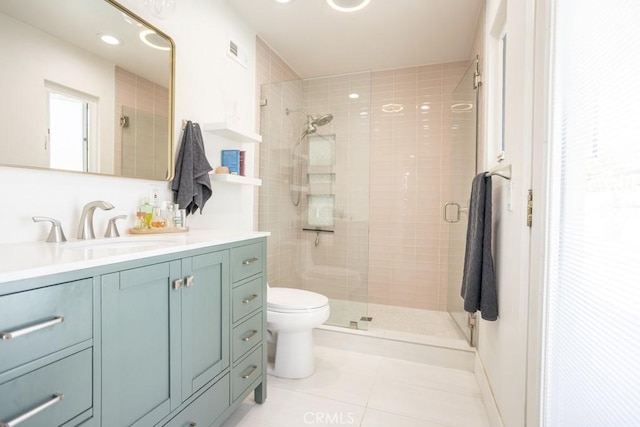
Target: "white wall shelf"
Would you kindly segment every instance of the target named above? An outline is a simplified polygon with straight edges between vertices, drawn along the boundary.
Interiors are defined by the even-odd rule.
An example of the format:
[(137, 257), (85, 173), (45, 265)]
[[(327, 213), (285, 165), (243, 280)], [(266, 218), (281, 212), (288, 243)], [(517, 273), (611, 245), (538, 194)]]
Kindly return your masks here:
[(204, 123), (202, 127), (204, 131), (213, 133), (233, 141), (243, 143), (258, 143), (262, 142), (262, 136), (256, 133), (251, 132), (238, 128), (238, 127), (227, 122), (213, 122), (211, 123)]
[(261, 186), (262, 182), (261, 179), (255, 178), (251, 178), (243, 176), (227, 174), (220, 174), (210, 173), (209, 175), (212, 182), (220, 182), (225, 183), (246, 185)]

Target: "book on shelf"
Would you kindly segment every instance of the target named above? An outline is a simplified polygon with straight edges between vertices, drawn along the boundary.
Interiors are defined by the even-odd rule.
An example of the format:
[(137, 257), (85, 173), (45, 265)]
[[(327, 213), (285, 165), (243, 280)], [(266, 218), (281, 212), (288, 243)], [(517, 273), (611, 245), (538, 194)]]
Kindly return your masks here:
[(239, 175), (241, 176), (245, 176), (245, 159), (246, 151), (240, 151), (239, 158)]
[(229, 169), (229, 173), (233, 175), (240, 175), (240, 150), (221, 150), (221, 166), (225, 166)]

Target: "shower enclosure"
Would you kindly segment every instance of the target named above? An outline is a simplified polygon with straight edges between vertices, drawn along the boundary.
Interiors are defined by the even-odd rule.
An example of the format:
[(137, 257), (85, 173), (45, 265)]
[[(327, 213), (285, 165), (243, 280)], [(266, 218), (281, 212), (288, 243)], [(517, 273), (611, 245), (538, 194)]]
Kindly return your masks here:
[[(260, 174), (263, 182), (260, 192), (259, 228), (269, 232), (269, 284), (311, 290), (330, 298), (331, 316), (326, 324), (374, 331), (393, 330), (401, 340), (415, 333), (462, 340), (462, 335), (452, 317), (460, 317), (454, 294), (461, 301), (459, 294), (467, 215), (451, 211), (453, 201), (462, 208), (468, 205), (470, 182), (475, 173), (475, 123), (476, 101), (468, 61), (403, 69), (360, 73), (262, 85), (261, 130)], [(447, 217), (443, 218), (443, 206), (448, 203)], [(458, 222), (448, 221), (451, 215), (460, 217)], [(448, 330), (432, 332), (441, 326)]]

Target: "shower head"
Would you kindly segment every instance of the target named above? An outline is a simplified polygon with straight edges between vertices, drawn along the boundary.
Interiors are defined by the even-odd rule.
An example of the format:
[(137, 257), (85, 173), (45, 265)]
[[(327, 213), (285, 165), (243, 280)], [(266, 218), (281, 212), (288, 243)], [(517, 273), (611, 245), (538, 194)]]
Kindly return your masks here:
[(333, 120), (333, 114), (325, 114), (317, 117), (310, 116), (312, 115), (307, 115), (307, 127), (305, 130), (307, 134), (316, 132), (318, 126), (323, 126), (329, 123)]
[(331, 114), (325, 114), (313, 119), (313, 123), (318, 126), (323, 126), (329, 123), (333, 120), (333, 115)]

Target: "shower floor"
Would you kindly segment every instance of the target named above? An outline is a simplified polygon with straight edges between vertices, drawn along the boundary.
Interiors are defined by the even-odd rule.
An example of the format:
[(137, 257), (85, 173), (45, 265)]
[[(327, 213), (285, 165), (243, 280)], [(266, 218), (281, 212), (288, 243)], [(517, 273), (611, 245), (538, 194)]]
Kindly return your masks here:
[[(353, 322), (358, 322), (358, 331), (368, 335), (397, 340), (417, 343), (438, 345), (457, 348), (468, 348), (467, 341), (449, 313), (445, 312), (369, 303), (362, 303), (342, 300), (330, 299), (331, 315), (325, 325), (344, 327), (354, 327)], [(364, 316), (373, 318), (370, 322), (365, 322), (360, 319)]]

